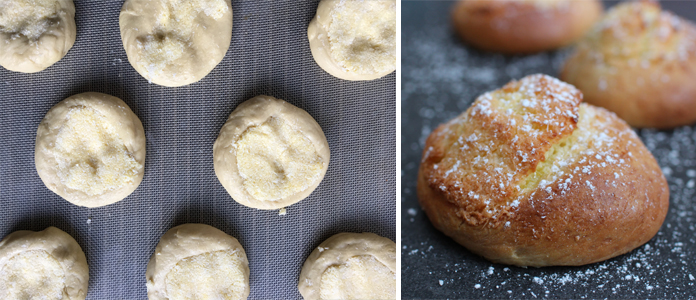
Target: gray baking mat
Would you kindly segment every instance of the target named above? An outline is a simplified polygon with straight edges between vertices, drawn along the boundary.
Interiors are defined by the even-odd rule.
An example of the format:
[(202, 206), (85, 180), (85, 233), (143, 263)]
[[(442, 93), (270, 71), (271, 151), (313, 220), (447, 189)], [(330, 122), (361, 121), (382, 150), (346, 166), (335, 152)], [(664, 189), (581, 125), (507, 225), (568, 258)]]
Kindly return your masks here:
[[(404, 1), (402, 9), (402, 69), (403, 73), (402, 98), (402, 203), (402, 296), (406, 299), (420, 298), (433, 299), (532, 299), (536, 298), (565, 299), (599, 298), (620, 299), (695, 299), (696, 289), (696, 126), (687, 126), (668, 131), (642, 130), (638, 132), (643, 141), (655, 156), (668, 181), (670, 189), (670, 207), (666, 220), (659, 233), (647, 244), (629, 253), (607, 261), (580, 267), (520, 268), (491, 263), (473, 254), (434, 228), (419, 206), (416, 194), (416, 178), (424, 140), (435, 127), (466, 110), (476, 97), (487, 91), (499, 88), (510, 80), (536, 73), (545, 73), (555, 77), (569, 51), (564, 51), (512, 57), (480, 52), (466, 47), (451, 31), (449, 15), (452, 2), (424, 2)], [(696, 20), (696, 1), (662, 1), (663, 6), (692, 20)]]
[[(149, 84), (129, 65), (120, 39), (118, 17), (123, 1), (76, 1), (77, 41), (65, 58), (46, 70), (35, 74), (23, 74), (0, 70), (0, 237), (16, 230), (40, 230), (53, 225), (72, 235), (86, 252), (90, 270), (88, 299), (146, 299), (145, 275), (146, 265), (161, 235), (172, 226), (190, 222), (209, 224), (237, 238), (245, 248), (250, 262), (251, 299), (300, 299), (296, 286), (300, 269), (306, 257), (323, 240), (338, 232), (373, 232), (394, 240), (396, 234), (395, 159), (395, 74), (370, 82), (353, 82), (336, 79), (320, 69), (312, 59), (305, 31), (316, 10), (317, 1), (233, 1), (234, 24), (231, 46), (223, 62), (201, 81), (186, 87), (170, 88)], [(91, 209), (74, 206), (45, 188), (34, 168), (34, 141), (38, 124), (51, 107), (68, 96), (87, 91), (103, 92), (123, 99), (143, 122), (147, 139), (147, 156), (143, 183), (131, 196), (113, 205)], [(309, 112), (323, 128), (331, 148), (331, 161), (324, 181), (310, 197), (289, 207), (285, 216), (279, 216), (277, 211), (264, 211), (248, 208), (234, 202), (217, 180), (213, 168), (212, 147), (220, 129), (231, 111), (243, 101), (260, 94), (267, 94), (287, 101)]]

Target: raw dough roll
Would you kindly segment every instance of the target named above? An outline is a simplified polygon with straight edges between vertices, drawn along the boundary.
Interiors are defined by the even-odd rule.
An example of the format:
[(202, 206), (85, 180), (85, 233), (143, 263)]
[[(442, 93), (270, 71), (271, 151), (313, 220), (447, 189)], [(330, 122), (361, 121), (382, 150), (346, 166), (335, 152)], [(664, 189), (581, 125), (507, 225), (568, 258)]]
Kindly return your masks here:
[(69, 235), (61, 230), (54, 227), (49, 227), (43, 231), (37, 232), (22, 230), (11, 233), (0, 242), (0, 299), (17, 299), (78, 300), (86, 298), (89, 275), (88, 267), (85, 255), (78, 243)]
[(611, 9), (604, 18), (578, 46), (575, 52), (567, 61), (560, 77), (582, 91), (588, 103), (604, 107), (614, 112), (632, 126), (643, 127), (671, 128), (696, 122), (696, 25), (668, 12), (661, 10), (658, 2), (633, 1), (620, 4)]
[(142, 124), (138, 118), (122, 100), (106, 94), (90, 92), (72, 96), (62, 101), (50, 109), (40, 124), (37, 132), (35, 154), (35, 161), (37, 172), (47, 188), (74, 204), (89, 207), (103, 206), (122, 200), (134, 191), (142, 181), (143, 176), (146, 151), (145, 136)]
[(396, 299), (396, 244), (390, 240), (372, 233), (340, 233), (331, 237), (319, 245), (310, 255), (304, 263), (300, 276), (298, 289), (305, 300), (331, 299)]
[(226, 300), (247, 299), (250, 291), (249, 282), (249, 270), (247, 256), (241, 244), (234, 238), (211, 226), (200, 224), (185, 224), (172, 228), (163, 235), (147, 266), (146, 272), (148, 296), (149, 300), (186, 299), (215, 299)]
[(660, 167), (635, 133), (623, 121), (604, 109), (581, 103), (583, 94), (572, 86), (545, 75), (532, 75), (517, 81), (512, 81), (501, 89), (481, 95), (466, 112), (437, 128), (427, 139), (418, 175), (418, 194), (421, 205), (434, 226), (473, 252), (494, 262), (522, 266), (583, 265), (608, 259), (628, 252), (650, 240), (658, 231), (665, 218), (669, 203), (669, 189)]
[(75, 8), (72, 0), (0, 0), (0, 65), (9, 70), (18, 72), (31, 73), (37, 72), (47, 68), (63, 58), (74, 43), (76, 38), (76, 28), (74, 19)]
[(456, 30), (465, 41), (480, 49), (510, 54), (520, 54), (531, 53), (555, 49), (570, 44), (582, 36), (602, 14), (602, 3), (597, 0), (460, 0), (455, 6), (452, 14), (453, 24)]
[(298, 202), (307, 197), (316, 189), (326, 173), (330, 158), (329, 145), (319, 124), (305, 111), (282, 100), (267, 96), (258, 96), (241, 104), (234, 110), (221, 130), (213, 150), (215, 173), (222, 184), (235, 201), (249, 207), (261, 209), (279, 209)]
[(342, 0), (322, 0), (319, 4), (316, 15), (309, 25), (308, 32), (310, 47), (313, 57), (319, 66), (327, 72), (335, 77), (347, 80), (373, 80), (389, 74), (396, 70), (396, 5), (395, 0), (376, 0), (364, 1)]
[(138, 73), (149, 81), (160, 85), (172, 87), (187, 85), (199, 81), (209, 73), (221, 62), (230, 46), (233, 22), (232, 15), (232, 8), (230, 0), (126, 0), (121, 11), (119, 21), (122, 40), (129, 61)]

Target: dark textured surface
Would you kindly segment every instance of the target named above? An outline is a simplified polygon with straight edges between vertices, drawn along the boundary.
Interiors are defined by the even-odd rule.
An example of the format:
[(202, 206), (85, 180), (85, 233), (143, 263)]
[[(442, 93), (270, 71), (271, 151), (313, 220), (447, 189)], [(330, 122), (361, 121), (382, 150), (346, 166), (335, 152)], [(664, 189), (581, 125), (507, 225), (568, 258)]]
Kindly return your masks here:
[[(652, 151), (663, 170), (670, 186), (670, 210), (661, 231), (647, 244), (625, 255), (603, 262), (581, 267), (519, 268), (491, 263), (473, 254), (434, 228), (418, 204), (416, 193), (416, 176), (424, 140), (435, 127), (466, 110), (477, 96), (487, 91), (496, 89), (513, 79), (536, 73), (545, 73), (556, 77), (569, 49), (527, 56), (510, 57), (473, 50), (460, 42), (451, 29), (449, 15), (453, 2), (428, 2), (404, 1), (402, 9), (402, 162), (402, 211), (402, 295), (404, 299), (418, 298), (513, 299), (545, 298), (678, 299), (692, 299), (696, 297), (696, 165), (696, 126), (683, 127), (668, 131), (640, 130), (639, 134), (648, 148)], [(665, 1), (662, 6), (692, 20), (696, 20), (696, 1)]]
[[(395, 240), (395, 123), (395, 74), (370, 82), (351, 82), (334, 78), (320, 69), (312, 59), (305, 31), (316, 10), (317, 1), (233, 1), (234, 24), (231, 47), (221, 64), (200, 82), (180, 88), (170, 88), (149, 84), (128, 63), (120, 38), (118, 18), (123, 1), (76, 1), (77, 41), (65, 58), (46, 70), (35, 74), (12, 73), (0, 67), (0, 158), (0, 237), (16, 230), (42, 230), (48, 226), (56, 226), (73, 236), (85, 251), (90, 269), (88, 299), (146, 299), (145, 274), (146, 265), (161, 235), (171, 227), (185, 223), (203, 223), (211, 225), (239, 239), (247, 252), (251, 271), (251, 299), (300, 299), (296, 286), (300, 269), (306, 257), (323, 240), (338, 232), (373, 232)], [(51, 107), (68, 96), (87, 91), (103, 92), (123, 99), (143, 122), (147, 138), (147, 157), (143, 182), (133, 194), (124, 200), (105, 207), (89, 209), (72, 205), (44, 187), (34, 168), (34, 141), (38, 124)], [(213, 169), (212, 146), (226, 118), (238, 104), (258, 94), (267, 94), (287, 101), (309, 112), (323, 128), (331, 148), (331, 161), (324, 181), (310, 197), (289, 207), (285, 216), (279, 216), (277, 211), (264, 211), (248, 208), (234, 202), (217, 180)]]

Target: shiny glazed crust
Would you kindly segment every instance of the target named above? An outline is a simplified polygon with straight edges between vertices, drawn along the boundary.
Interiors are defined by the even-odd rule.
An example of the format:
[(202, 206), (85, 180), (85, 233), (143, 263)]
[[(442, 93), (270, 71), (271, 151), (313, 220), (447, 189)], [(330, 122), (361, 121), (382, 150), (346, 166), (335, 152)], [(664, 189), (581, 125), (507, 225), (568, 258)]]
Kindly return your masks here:
[(554, 49), (571, 43), (581, 37), (601, 15), (603, 7), (599, 0), (570, 0), (548, 1), (535, 0), (517, 1), (506, 0), (498, 1), (476, 0), (460, 0), (455, 6), (452, 13), (452, 18), (455, 29), (464, 40), (479, 49), (510, 54), (531, 53)]
[(420, 203), (435, 227), (472, 251), (494, 262), (522, 266), (582, 265), (600, 261), (625, 253), (647, 242), (659, 229), (667, 213), (669, 194), (667, 183), (655, 160), (632, 130), (612, 113), (603, 109), (580, 103), (583, 95), (572, 86), (546, 75), (531, 75), (495, 91), (484, 94), (463, 114), (437, 128), (427, 139), (418, 177), (418, 192)]
[(641, 127), (671, 128), (696, 122), (696, 48), (696, 25), (667, 12), (661, 11), (659, 3), (644, 1), (642, 2), (630, 2), (618, 5), (608, 12), (605, 18), (593, 28), (587, 38), (580, 42), (575, 52), (567, 61), (560, 78), (574, 85), (583, 92), (588, 103), (604, 107), (614, 112), (632, 126)]

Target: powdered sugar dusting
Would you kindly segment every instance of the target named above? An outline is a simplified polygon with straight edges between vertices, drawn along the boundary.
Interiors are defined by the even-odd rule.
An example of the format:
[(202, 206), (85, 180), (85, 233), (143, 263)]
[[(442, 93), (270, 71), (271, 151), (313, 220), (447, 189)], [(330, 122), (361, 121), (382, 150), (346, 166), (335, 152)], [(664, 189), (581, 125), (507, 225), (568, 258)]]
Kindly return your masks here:
[[(480, 52), (466, 48), (450, 31), (448, 15), (450, 3), (433, 2), (428, 4), (434, 12), (427, 14), (425, 25), (411, 26), (405, 21), (403, 41), (402, 106), (402, 202), (404, 206), (402, 229), (402, 285), (405, 299), (410, 294), (413, 298), (522, 299), (547, 298), (647, 298), (690, 299), (696, 290), (696, 220), (696, 129), (692, 126), (679, 128), (672, 131), (641, 130), (636, 133), (654, 155), (662, 169), (669, 168), (669, 174), (665, 175), (670, 187), (670, 209), (660, 232), (648, 243), (629, 253), (604, 262), (578, 267), (523, 268), (494, 264), (470, 252), (432, 227), (425, 213), (409, 216), (405, 210), (418, 206), (415, 184), (425, 139), (432, 130), (466, 110), (477, 96), (529, 74), (542, 73), (556, 76), (567, 55), (566, 50), (521, 57), (510, 57)], [(598, 167), (602, 164), (624, 164), (620, 158), (597, 151), (591, 156)], [(609, 176), (617, 181), (626, 174), (616, 173)], [(606, 134), (598, 136), (605, 144), (610, 142)], [(405, 7), (416, 3), (405, 1)], [(481, 72), (487, 74), (479, 78), (477, 74)], [(595, 172), (594, 168), (588, 168), (586, 172)], [(472, 74), (464, 75), (470, 69)]]

